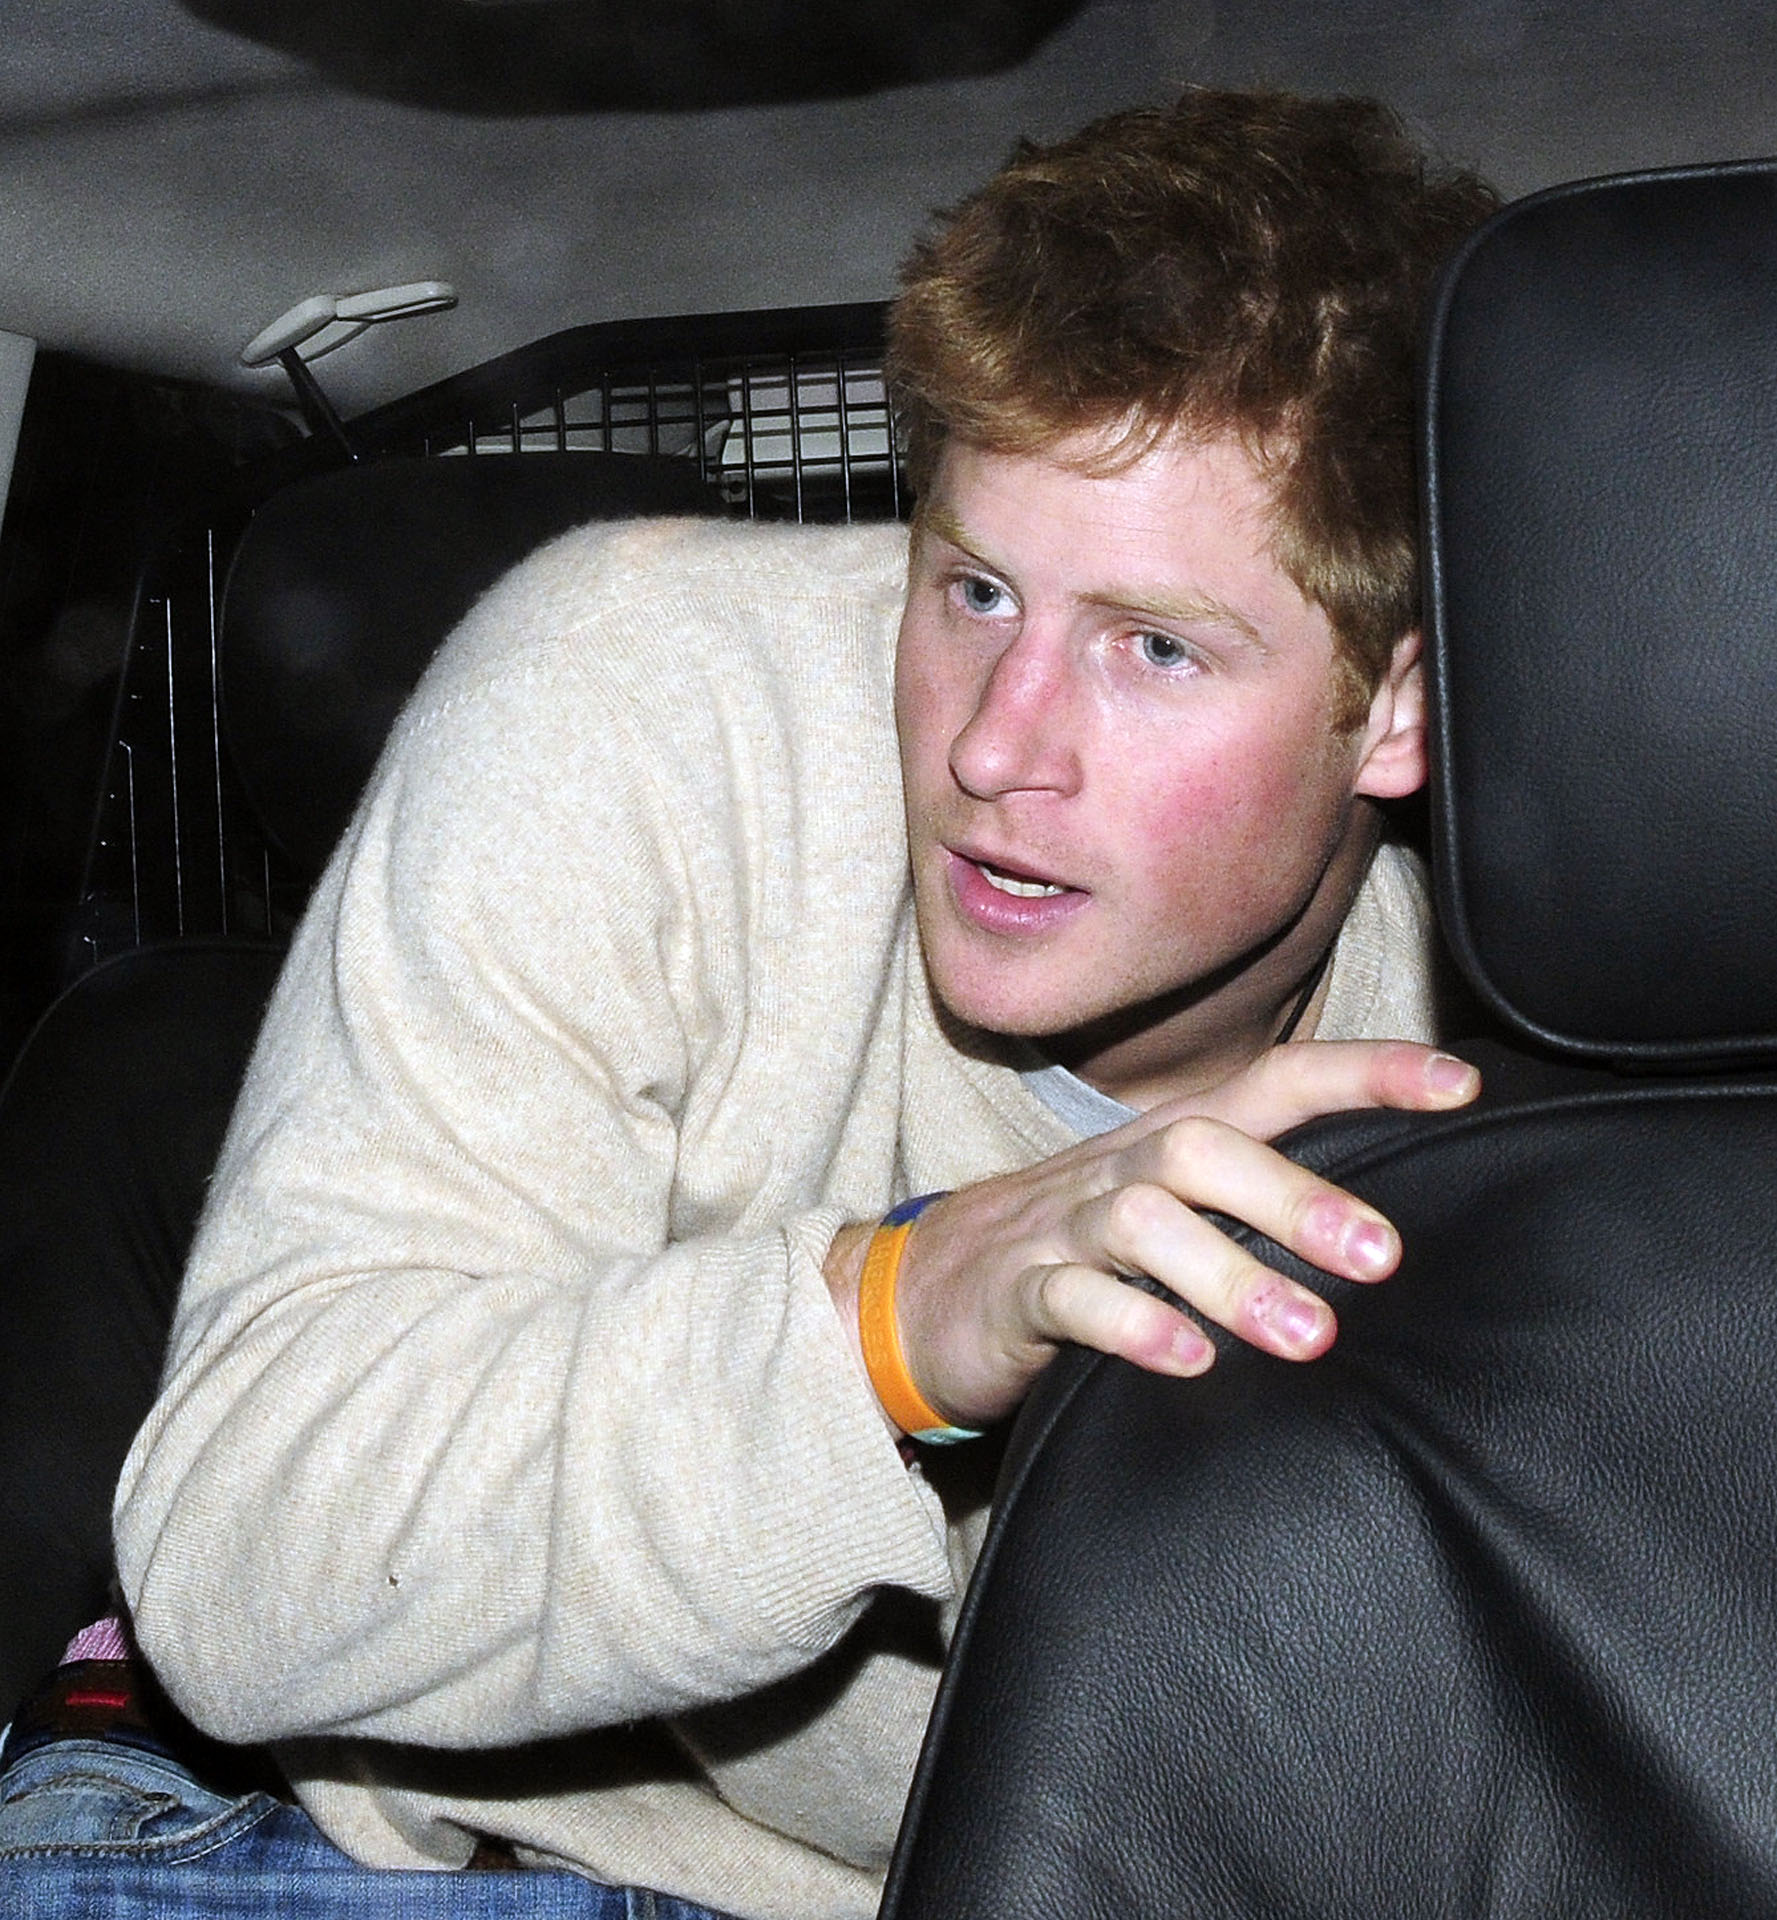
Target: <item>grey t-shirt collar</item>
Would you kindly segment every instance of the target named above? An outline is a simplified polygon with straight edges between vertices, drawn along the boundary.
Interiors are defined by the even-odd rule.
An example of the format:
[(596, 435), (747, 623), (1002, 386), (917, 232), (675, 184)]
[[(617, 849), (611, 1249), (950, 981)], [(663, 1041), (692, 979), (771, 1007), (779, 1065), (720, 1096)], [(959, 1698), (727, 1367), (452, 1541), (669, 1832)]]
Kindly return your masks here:
[(1137, 1117), (1137, 1110), (1096, 1089), (1060, 1065), (1042, 1061), (1020, 1070), (1023, 1082), (1036, 1098), (1083, 1139), (1105, 1133)]

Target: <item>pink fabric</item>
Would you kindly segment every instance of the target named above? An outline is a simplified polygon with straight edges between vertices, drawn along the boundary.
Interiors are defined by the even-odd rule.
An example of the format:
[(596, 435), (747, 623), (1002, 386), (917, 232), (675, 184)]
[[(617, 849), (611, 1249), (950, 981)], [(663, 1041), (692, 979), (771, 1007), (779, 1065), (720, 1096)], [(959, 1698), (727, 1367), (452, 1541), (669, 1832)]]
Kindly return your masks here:
[(116, 1615), (108, 1615), (84, 1629), (68, 1644), (60, 1663), (64, 1665), (87, 1660), (123, 1660), (129, 1658), (130, 1650), (128, 1640), (121, 1621)]

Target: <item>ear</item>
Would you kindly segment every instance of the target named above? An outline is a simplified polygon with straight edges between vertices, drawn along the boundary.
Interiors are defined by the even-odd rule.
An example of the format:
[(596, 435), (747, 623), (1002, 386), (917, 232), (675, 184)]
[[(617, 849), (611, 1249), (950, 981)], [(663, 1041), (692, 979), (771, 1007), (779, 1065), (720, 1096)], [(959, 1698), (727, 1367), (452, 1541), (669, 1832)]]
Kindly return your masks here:
[(1362, 744), (1353, 792), (1381, 799), (1401, 798), (1418, 790), (1425, 782), (1427, 771), (1424, 688), (1421, 635), (1414, 629), (1397, 641), (1388, 667), (1376, 690), (1362, 732)]

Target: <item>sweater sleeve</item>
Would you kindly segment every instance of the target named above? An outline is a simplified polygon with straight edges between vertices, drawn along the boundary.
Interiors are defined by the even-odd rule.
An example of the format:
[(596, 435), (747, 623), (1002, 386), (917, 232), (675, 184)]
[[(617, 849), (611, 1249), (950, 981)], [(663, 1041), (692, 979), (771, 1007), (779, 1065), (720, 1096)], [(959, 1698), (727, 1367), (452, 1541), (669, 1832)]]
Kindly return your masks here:
[[(161, 1397), (127, 1464), (118, 1504), (119, 1564), (141, 1642), (174, 1696), (200, 1725), (235, 1741), (346, 1733), (437, 1746), (499, 1746), (738, 1697), (807, 1665), (845, 1633), (879, 1585), (950, 1595), (943, 1517), (897, 1455), (830, 1305), (819, 1263), (844, 1212), (825, 1177), (868, 1077), (869, 1024), (843, 1011), (882, 998), (898, 881), (846, 844), (879, 818), (799, 805), (795, 692), (740, 670), (735, 597), (657, 579), (589, 615), (578, 603), (587, 550), (570, 540), (487, 601), (416, 697), (300, 932), (249, 1073), (185, 1284)], [(827, 891), (839, 870), (866, 874), (842, 916), (847, 939), (799, 948), (803, 888)], [(820, 627), (832, 649), (864, 646), (832, 611), (778, 593), (774, 617)], [(790, 1045), (781, 1005), (799, 973), (806, 1025)]]

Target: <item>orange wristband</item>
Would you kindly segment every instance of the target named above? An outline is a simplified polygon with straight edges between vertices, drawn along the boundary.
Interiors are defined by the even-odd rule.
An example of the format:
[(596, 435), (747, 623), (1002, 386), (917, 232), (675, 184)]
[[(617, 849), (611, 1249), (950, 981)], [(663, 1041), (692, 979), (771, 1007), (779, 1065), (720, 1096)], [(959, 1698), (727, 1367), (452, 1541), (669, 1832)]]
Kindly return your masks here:
[(869, 1379), (886, 1413), (911, 1439), (926, 1444), (948, 1444), (980, 1437), (979, 1431), (949, 1425), (925, 1400), (908, 1371), (900, 1339), (895, 1304), (896, 1283), (905, 1242), (918, 1215), (943, 1194), (933, 1193), (901, 1203), (884, 1216), (867, 1249), (859, 1291), (859, 1326), (864, 1359)]

